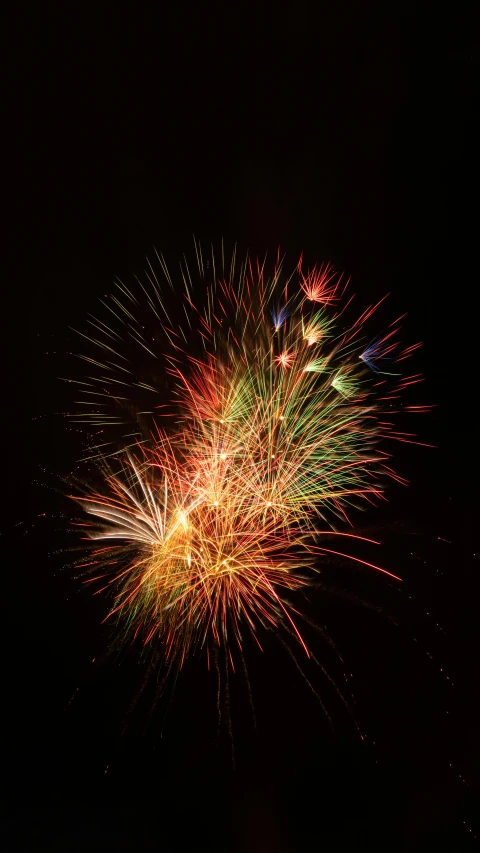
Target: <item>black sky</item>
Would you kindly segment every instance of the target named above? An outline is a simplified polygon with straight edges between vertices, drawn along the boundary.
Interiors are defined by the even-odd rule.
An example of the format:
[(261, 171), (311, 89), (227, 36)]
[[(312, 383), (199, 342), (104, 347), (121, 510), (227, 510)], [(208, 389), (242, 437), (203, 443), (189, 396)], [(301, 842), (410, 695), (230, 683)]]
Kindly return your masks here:
[[(12, 261), (3, 283), (5, 404), (4, 623), (3, 829), (5, 850), (131, 850), (299, 853), (306, 851), (472, 851), (479, 786), (480, 737), (477, 680), (476, 468), (475, 300), (478, 287), (473, 255), (478, 228), (474, 123), (477, 106), (479, 55), (474, 16), (467, 11), (441, 12), (436, 3), (309, 3), (302, 0), (283, 9), (242, 5), (117, 6), (49, 3), (11, 6), (5, 29), (8, 60), (4, 88), (7, 255)], [(341, 649), (367, 741), (362, 744), (325, 679), (310, 673), (332, 711), (337, 732), (331, 735), (320, 708), (283, 649), (268, 636), (263, 657), (249, 649), (257, 724), (255, 731), (241, 673), (232, 682), (231, 702), (235, 764), (225, 723), (217, 730), (215, 686), (202, 661), (192, 661), (180, 678), (160, 739), (157, 718), (141, 736), (151, 694), (141, 697), (125, 737), (118, 733), (143, 674), (134, 656), (102, 663), (109, 634), (103, 626), (104, 602), (80, 594), (55, 551), (67, 543), (62, 498), (51, 488), (56, 472), (68, 472), (78, 448), (59, 417), (66, 399), (56, 377), (68, 368), (69, 326), (79, 324), (116, 275), (128, 281), (154, 245), (173, 259), (190, 246), (193, 233), (206, 243), (223, 238), (260, 252), (280, 246), (293, 258), (328, 259), (352, 276), (353, 289), (365, 303), (390, 291), (392, 317), (406, 311), (409, 338), (425, 342), (416, 362), (427, 378), (423, 397), (437, 406), (419, 427), (423, 440), (439, 445), (437, 450), (400, 450), (397, 467), (411, 480), (410, 490), (392, 489), (389, 505), (368, 519), (385, 534), (385, 559), (406, 578), (402, 592), (343, 566), (327, 579), (382, 608), (381, 614), (334, 594), (312, 594), (310, 615), (330, 629)], [(344, 671), (317, 639), (317, 651), (341, 680)]]

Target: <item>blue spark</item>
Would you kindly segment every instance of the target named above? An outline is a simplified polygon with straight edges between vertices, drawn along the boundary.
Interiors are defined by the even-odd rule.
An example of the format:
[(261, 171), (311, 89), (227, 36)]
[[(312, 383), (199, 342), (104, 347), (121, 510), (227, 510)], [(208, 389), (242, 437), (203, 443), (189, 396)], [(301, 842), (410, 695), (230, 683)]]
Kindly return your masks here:
[(272, 316), (275, 328), (278, 330), (285, 322), (289, 314), (289, 312), (286, 306), (280, 308), (278, 307), (272, 310)]

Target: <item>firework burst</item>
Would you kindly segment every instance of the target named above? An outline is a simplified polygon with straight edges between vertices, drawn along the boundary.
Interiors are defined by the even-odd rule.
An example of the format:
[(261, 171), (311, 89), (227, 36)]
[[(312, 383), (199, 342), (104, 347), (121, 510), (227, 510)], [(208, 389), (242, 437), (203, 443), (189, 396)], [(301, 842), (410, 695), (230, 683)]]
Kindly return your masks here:
[[(79, 408), (71, 418), (85, 423), (100, 437), (88, 451), (105, 473), (102, 492), (78, 497), (89, 519), (94, 571), (90, 579), (113, 593), (110, 617), (116, 617), (123, 638), (163, 645), (166, 660), (182, 660), (195, 647), (242, 645), (242, 633), (250, 630), (258, 642), (260, 626), (287, 629), (309, 653), (297, 624), (298, 615), (285, 596), (307, 583), (324, 556), (339, 552), (327, 547), (331, 535), (348, 535), (336, 529), (354, 508), (383, 498), (386, 478), (397, 478), (382, 443), (405, 435), (395, 431), (392, 418), (401, 392), (420, 377), (403, 377), (390, 366), (415, 351), (399, 346), (397, 322), (384, 337), (372, 338), (367, 326), (378, 305), (368, 307), (349, 327), (337, 306), (345, 288), (329, 264), (304, 274), (301, 262), (287, 275), (279, 258), (269, 273), (266, 264), (235, 256), (205, 257), (196, 242), (194, 265), (184, 259), (175, 280), (160, 255), (146, 270), (134, 293), (121, 282), (104, 302), (101, 318), (90, 318), (89, 353), (79, 356), (89, 364), (89, 375), (79, 383)], [(363, 565), (388, 575), (384, 568), (350, 557)]]

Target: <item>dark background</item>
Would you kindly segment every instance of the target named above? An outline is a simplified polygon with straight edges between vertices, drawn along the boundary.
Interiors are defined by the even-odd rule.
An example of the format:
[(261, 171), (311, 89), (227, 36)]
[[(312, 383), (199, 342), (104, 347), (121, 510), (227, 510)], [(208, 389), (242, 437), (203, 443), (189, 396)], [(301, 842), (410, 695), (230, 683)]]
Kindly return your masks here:
[[(2, 812), (5, 850), (204, 850), (294, 853), (306, 851), (470, 851), (478, 844), (479, 718), (475, 484), (477, 386), (473, 375), (477, 273), (473, 260), (478, 230), (474, 124), (479, 65), (477, 22), (464, 6), (445, 15), (436, 4), (300, 3), (281, 8), (240, 5), (159, 6), (155, 14), (135, 5), (40, 4), (11, 6), (5, 32), (8, 63), (4, 79), (6, 248), (11, 263), (3, 281), (4, 403), (3, 645)], [(328, 682), (312, 667), (307, 674), (333, 716), (332, 734), (319, 705), (282, 646), (267, 635), (263, 656), (246, 646), (256, 717), (255, 729), (242, 672), (229, 682), (234, 758), (223, 696), (223, 720), (218, 726), (215, 675), (194, 659), (145, 729), (153, 694), (147, 687), (120, 732), (146, 671), (134, 655), (106, 661), (105, 602), (89, 597), (62, 567), (69, 547), (63, 501), (54, 476), (69, 471), (79, 446), (58, 413), (68, 404), (58, 376), (68, 371), (69, 325), (79, 325), (116, 274), (128, 282), (154, 244), (173, 260), (190, 245), (193, 232), (207, 243), (224, 238), (261, 253), (280, 244), (293, 261), (302, 249), (312, 259), (329, 259), (350, 275), (362, 305), (390, 291), (392, 318), (406, 310), (409, 341), (425, 341), (414, 365), (427, 375), (420, 400), (437, 404), (417, 425), (422, 438), (439, 449), (399, 448), (397, 467), (411, 482), (410, 489), (391, 488), (389, 505), (370, 515), (369, 528), (385, 540), (382, 562), (405, 578), (402, 588), (342, 565), (326, 568), (327, 593), (313, 590), (306, 610), (337, 640), (345, 666), (313, 632), (310, 639), (322, 663), (354, 698), (363, 742)], [(351, 592), (370, 607), (344, 597)]]

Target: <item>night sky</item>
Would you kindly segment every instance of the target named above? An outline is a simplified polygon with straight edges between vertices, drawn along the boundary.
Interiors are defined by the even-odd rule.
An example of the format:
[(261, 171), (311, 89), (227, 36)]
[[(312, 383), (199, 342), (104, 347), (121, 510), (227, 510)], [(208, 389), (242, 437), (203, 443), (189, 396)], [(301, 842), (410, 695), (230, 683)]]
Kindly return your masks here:
[[(4, 79), (6, 242), (8, 264), (3, 281), (4, 405), (3, 619), (2, 849), (7, 851), (132, 850), (291, 853), (354, 851), (471, 851), (479, 841), (480, 741), (478, 682), (477, 421), (475, 298), (479, 283), (473, 255), (478, 232), (474, 123), (479, 69), (478, 32), (473, 15), (457, 11), (444, 16), (437, 4), (311, 3), (300, 0), (284, 9), (236, 4), (159, 6), (155, 15), (142, 4), (15, 4), (4, 27), (9, 67)], [(409, 343), (424, 341), (413, 365), (426, 376), (421, 400), (436, 406), (414, 424), (423, 440), (437, 449), (399, 447), (395, 466), (412, 485), (389, 487), (389, 503), (361, 518), (363, 528), (384, 540), (382, 561), (405, 579), (399, 586), (344, 564), (325, 567), (329, 592), (313, 589), (302, 607), (336, 639), (344, 666), (313, 631), (309, 638), (322, 664), (354, 698), (363, 743), (329, 682), (313, 667), (307, 673), (334, 718), (333, 734), (316, 699), (276, 636), (266, 634), (264, 654), (245, 644), (256, 719), (241, 671), (231, 679), (229, 703), (219, 724), (215, 677), (199, 658), (189, 660), (174, 689), (152, 710), (156, 686), (145, 683), (145, 667), (134, 653), (108, 655), (107, 602), (84, 591), (66, 568), (71, 540), (60, 478), (71, 470), (82, 444), (61, 415), (72, 402), (58, 377), (68, 374), (74, 339), (68, 327), (81, 325), (116, 276), (130, 283), (154, 245), (174, 263), (196, 234), (206, 245), (221, 238), (262, 254), (280, 245), (294, 263), (302, 249), (311, 260), (328, 260), (352, 277), (352, 289), (364, 305), (389, 292), (391, 319), (405, 312)]]

